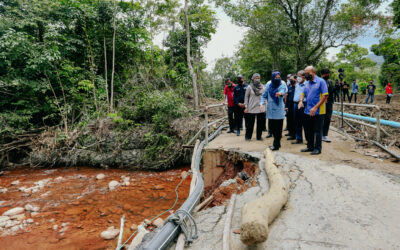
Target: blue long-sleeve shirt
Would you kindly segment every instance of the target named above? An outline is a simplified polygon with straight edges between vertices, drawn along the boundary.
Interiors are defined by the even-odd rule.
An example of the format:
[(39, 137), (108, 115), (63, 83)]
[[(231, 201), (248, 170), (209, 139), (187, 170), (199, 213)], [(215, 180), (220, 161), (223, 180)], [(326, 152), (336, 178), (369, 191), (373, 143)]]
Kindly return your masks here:
[(238, 84), (234, 89), (234, 102), (236, 106), (240, 103), (244, 104), (245, 100), (245, 96), (246, 90), (248, 86), (247, 82), (242, 85)]
[[(301, 83), (296, 84), (294, 96), (293, 101), (295, 102), (299, 102), (300, 100), (301, 93), (304, 91), (305, 86), (305, 82)], [(305, 97), (303, 101), (304, 103), (306, 102), (306, 98)]]
[(283, 83), (283, 80), (281, 84), (278, 88), (278, 92), (282, 93), (280, 95), (278, 105), (269, 94), (269, 89), (271, 82), (267, 83), (266, 87), (261, 97), (260, 104), (260, 105), (264, 105), (268, 100), (267, 111), (267, 119), (284, 119), (285, 117), (285, 105), (283, 99), (283, 97), (287, 91), (287, 87), (284, 81)]

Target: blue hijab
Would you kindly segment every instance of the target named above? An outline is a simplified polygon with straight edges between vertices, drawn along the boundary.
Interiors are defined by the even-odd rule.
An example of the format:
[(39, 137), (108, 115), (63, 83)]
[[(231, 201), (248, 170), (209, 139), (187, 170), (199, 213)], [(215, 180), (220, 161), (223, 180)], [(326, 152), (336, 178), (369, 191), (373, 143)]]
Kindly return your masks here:
[(271, 85), (270, 83), (269, 88), (268, 90), (269, 94), (273, 100), (276, 104), (279, 104), (279, 97), (276, 97), (276, 93), (280, 92), (279, 91), (279, 87), (281, 84), (281, 79), (275, 79), (276, 76), (282, 74), (278, 71), (274, 71), (272, 74)]

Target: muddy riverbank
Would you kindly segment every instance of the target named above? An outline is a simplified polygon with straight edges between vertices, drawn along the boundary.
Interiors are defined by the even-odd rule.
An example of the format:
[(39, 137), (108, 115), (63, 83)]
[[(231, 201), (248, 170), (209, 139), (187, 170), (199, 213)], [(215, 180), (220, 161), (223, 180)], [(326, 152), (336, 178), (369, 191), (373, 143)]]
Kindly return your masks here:
[[(27, 168), (4, 172), (0, 179), (0, 215), (13, 208), (20, 207), (26, 210), (16, 216), (9, 216), (9, 221), (4, 225), (0, 226), (0, 246), (5, 246), (9, 249), (115, 249), (116, 240), (107, 241), (100, 237), (101, 232), (112, 226), (119, 228), (121, 216), (125, 215), (124, 240), (132, 233), (131, 226), (140, 224), (145, 219), (149, 219), (172, 206), (176, 198), (174, 190), (176, 186), (181, 180), (181, 175), (187, 168), (174, 169), (167, 172), (151, 172), (131, 171), (115, 169), (106, 170), (83, 167), (81, 168), (33, 169)], [(187, 197), (191, 178), (189, 176), (182, 184), (178, 191), (179, 197), (176, 209), (182, 204)], [(109, 185), (113, 180), (117, 187), (111, 191)], [(170, 214), (168, 213), (161, 218), (165, 219)]]

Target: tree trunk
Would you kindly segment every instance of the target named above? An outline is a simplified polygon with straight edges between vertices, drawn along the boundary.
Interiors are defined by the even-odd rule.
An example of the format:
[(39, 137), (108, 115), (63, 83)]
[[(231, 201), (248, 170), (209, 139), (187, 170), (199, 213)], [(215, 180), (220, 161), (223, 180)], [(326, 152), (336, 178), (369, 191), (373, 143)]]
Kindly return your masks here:
[(114, 108), (114, 83), (115, 65), (115, 45), (116, 27), (116, 23), (115, 18), (116, 20), (115, 5), (115, 0), (114, 1), (114, 8), (113, 27), (113, 34), (112, 47), (113, 45), (112, 52), (112, 71), (111, 80), (111, 84), (110, 89), (111, 87), (110, 105), (110, 111), (113, 112)]
[(107, 59), (106, 42), (106, 38), (104, 33), (103, 38), (104, 55), (104, 62), (105, 78), (105, 85), (107, 100), (107, 107), (109, 110), (110, 104), (108, 86), (108, 74), (107, 63)]
[(188, 17), (188, 0), (185, 0), (184, 11), (185, 20), (186, 26), (187, 49), (187, 62), (192, 79), (193, 85), (194, 105), (194, 109), (197, 110), (198, 110), (199, 103), (198, 100), (198, 95), (197, 84), (196, 73), (195, 73), (191, 63), (191, 52), (190, 31), (190, 27)]

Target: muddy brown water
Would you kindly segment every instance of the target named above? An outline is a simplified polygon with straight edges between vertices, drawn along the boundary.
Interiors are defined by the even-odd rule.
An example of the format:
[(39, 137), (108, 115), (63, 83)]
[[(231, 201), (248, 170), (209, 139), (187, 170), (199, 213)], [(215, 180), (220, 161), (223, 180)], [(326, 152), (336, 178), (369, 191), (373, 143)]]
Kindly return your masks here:
[[(0, 179), (0, 187), (9, 189), (6, 193), (0, 194), (0, 215), (13, 207), (23, 207), (28, 204), (39, 206), (40, 210), (36, 215), (25, 211), (26, 219), (32, 218), (34, 223), (19, 231), (14, 235), (4, 235), (5, 231), (0, 231), (0, 249), (115, 249), (117, 242), (117, 237), (113, 240), (105, 240), (100, 237), (101, 232), (112, 226), (119, 229), (120, 225), (120, 218), (125, 214), (124, 240), (126, 240), (132, 232), (130, 228), (132, 224), (138, 225), (145, 219), (149, 219), (171, 207), (174, 203), (176, 197), (174, 189), (181, 180), (181, 173), (189, 169), (185, 167), (171, 170), (164, 172), (150, 172), (132, 171), (113, 169), (105, 170), (84, 167), (80, 168), (61, 168), (48, 170), (40, 169), (22, 169), (4, 172)], [(182, 184), (178, 191), (179, 197), (178, 203), (174, 210), (179, 208), (188, 196), (191, 178), (189, 176)], [(130, 186), (121, 186), (111, 192), (108, 187), (109, 182), (113, 180), (121, 182), (121, 176), (130, 177)], [(27, 193), (18, 188), (35, 186), (35, 182), (46, 179), (50, 181), (41, 189), (34, 193)], [(96, 176), (101, 173), (105, 174), (105, 178), (97, 181)], [(17, 185), (10, 185), (15, 180), (21, 182)], [(166, 213), (162, 218), (168, 217), (171, 213)], [(59, 232), (62, 228), (66, 232)], [(57, 230), (53, 229), (57, 224)]]

